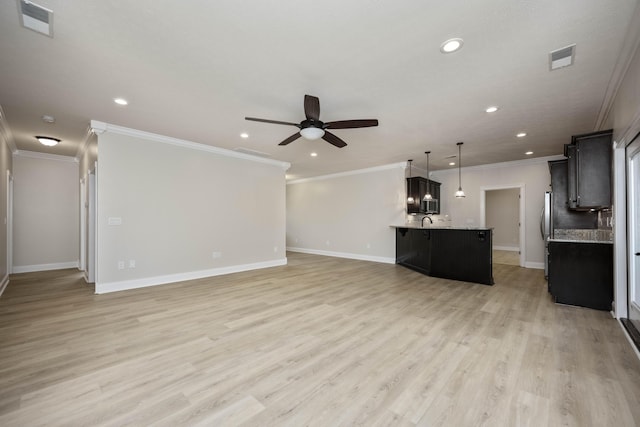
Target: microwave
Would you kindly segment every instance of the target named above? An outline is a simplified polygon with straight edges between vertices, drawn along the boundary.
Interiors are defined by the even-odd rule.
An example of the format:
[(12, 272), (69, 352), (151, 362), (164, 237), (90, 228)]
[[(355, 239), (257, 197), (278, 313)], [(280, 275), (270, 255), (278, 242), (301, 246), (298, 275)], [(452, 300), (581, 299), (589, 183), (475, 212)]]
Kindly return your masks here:
[(430, 199), (428, 200), (422, 200), (421, 203), (421, 212), (424, 213), (438, 213), (439, 211), (439, 200), (437, 199)]

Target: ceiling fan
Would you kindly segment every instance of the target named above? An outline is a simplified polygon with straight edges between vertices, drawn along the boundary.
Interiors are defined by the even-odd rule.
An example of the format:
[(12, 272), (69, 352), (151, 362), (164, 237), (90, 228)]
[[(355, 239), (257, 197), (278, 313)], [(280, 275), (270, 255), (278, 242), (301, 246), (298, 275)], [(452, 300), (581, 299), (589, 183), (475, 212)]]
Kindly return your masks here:
[(315, 140), (321, 138), (340, 149), (348, 144), (341, 139), (326, 129), (339, 129), (358, 128), (378, 126), (378, 119), (372, 119), (350, 120), (334, 121), (325, 123), (319, 120), (320, 110), (319, 100), (316, 96), (305, 95), (304, 100), (304, 110), (306, 119), (299, 123), (286, 122), (248, 117), (244, 117), (247, 120), (268, 123), (295, 126), (301, 130), (278, 144), (282, 146), (286, 145), (301, 137), (311, 140)]

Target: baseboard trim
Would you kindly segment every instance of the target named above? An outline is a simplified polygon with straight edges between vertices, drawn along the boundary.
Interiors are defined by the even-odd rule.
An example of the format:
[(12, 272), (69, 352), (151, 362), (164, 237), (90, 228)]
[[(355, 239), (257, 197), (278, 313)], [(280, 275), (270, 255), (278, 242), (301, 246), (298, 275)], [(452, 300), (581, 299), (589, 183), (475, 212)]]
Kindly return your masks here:
[(287, 264), (287, 258), (277, 260), (232, 266), (196, 271), (137, 279), (103, 283), (95, 283), (95, 294), (101, 294), (129, 290), (166, 284), (190, 280), (200, 279), (204, 278), (266, 268), (282, 266)]
[(78, 268), (80, 262), (76, 261), (71, 262), (60, 263), (42, 264), (37, 265), (17, 266), (13, 266), (12, 273), (20, 273), (35, 272), (44, 271), (65, 269), (72, 268)]
[(518, 246), (493, 246), (493, 250), (497, 250), (508, 251), (518, 252), (520, 250)]
[(319, 250), (303, 248), (293, 247), (287, 247), (287, 251), (304, 253), (318, 255), (359, 260), (391, 264), (395, 264), (395, 258), (375, 256), (358, 254)]
[(544, 270), (544, 263), (538, 262), (525, 262), (524, 268), (536, 269), (540, 269)]
[(7, 274), (2, 280), (2, 281), (0, 284), (0, 295), (1, 297), (3, 293), (7, 286), (9, 282), (9, 275)]

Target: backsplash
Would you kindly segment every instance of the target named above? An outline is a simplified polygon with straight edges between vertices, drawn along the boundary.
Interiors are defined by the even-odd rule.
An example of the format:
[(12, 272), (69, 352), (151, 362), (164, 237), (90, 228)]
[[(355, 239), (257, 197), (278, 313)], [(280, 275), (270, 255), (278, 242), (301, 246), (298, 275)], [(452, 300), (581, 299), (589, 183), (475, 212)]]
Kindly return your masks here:
[[(444, 227), (448, 227), (452, 225), (451, 222), (451, 218), (447, 215), (428, 215), (431, 217), (434, 226)], [(407, 215), (406, 223), (409, 224), (415, 223), (416, 224), (421, 224), (423, 218), (427, 215)], [(428, 220), (425, 220), (425, 223), (428, 223)]]
[(613, 240), (613, 229), (555, 229), (553, 235), (554, 239), (580, 240), (601, 241), (607, 242)]

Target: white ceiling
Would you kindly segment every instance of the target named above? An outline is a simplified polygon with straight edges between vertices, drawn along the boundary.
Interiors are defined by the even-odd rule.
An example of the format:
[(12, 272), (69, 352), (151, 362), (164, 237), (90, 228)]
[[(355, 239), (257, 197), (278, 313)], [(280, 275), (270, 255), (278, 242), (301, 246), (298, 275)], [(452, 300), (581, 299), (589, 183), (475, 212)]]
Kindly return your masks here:
[[(456, 142), (463, 141), (463, 166), (467, 166), (528, 158), (524, 151), (534, 151), (533, 158), (559, 154), (572, 135), (594, 131), (613, 71), (637, 0), (497, 0), (399, 1), (369, 0), (339, 1), (284, 0), (272, 2), (254, 0), (174, 1), (35, 0), (41, 5), (54, 11), (54, 38), (50, 38), (19, 26), (17, 1), (0, 1), (0, 105), (17, 149), (75, 156), (85, 137), (91, 119), (230, 149), (244, 148), (270, 154), (271, 158), (291, 162), (290, 178), (301, 178), (392, 163), (414, 158), (416, 166), (424, 166), (426, 149), (431, 151), (431, 169), (449, 168), (446, 157), (457, 153)], [(298, 140), (285, 147), (276, 145), (297, 130), (291, 127), (245, 121), (245, 116), (295, 122), (303, 120), (303, 98), (306, 93), (320, 97), (322, 121), (378, 118), (379, 127), (333, 131), (350, 145), (340, 150), (323, 141)], [(548, 52), (576, 43), (575, 66), (549, 72)], [(455, 36), (465, 39), (463, 49), (447, 56), (438, 51), (442, 42)], [(40, 133), (63, 139), (54, 149), (39, 145), (32, 137)], [(113, 103), (114, 97), (124, 97), (131, 103), (124, 108)], [(44, 124), (39, 117), (46, 114), (56, 117), (56, 124)], [(494, 115), (483, 112), (491, 104), (501, 107)], [(519, 139), (514, 134), (525, 131), (529, 136)], [(251, 134), (247, 140), (239, 137), (243, 131)]]

